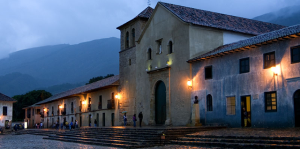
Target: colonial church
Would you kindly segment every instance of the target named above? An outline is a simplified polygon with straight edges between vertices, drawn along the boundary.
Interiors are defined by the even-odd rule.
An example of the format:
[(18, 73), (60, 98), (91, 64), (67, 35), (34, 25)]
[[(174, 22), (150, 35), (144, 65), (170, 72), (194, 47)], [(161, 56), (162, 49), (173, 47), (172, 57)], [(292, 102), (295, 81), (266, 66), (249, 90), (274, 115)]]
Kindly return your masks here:
[[(300, 126), (300, 53), (300, 26), (287, 27), (269, 23), (197, 9), (166, 3), (158, 2), (155, 8), (148, 7), (132, 19), (117, 28), (120, 32), (121, 45), (119, 54), (120, 72), (119, 76), (109, 81), (105, 80), (99, 81), (98, 85), (82, 87), (73, 91), (68, 91), (60, 96), (51, 97), (37, 104), (41, 108), (52, 111), (59, 110), (59, 106), (80, 109), (70, 114), (70, 118), (59, 113), (45, 116), (50, 123), (63, 118), (68, 121), (81, 119), (80, 126), (86, 126), (95, 119), (100, 123), (97, 127), (118, 125), (122, 125), (122, 112), (126, 111), (130, 124), (132, 115), (142, 112), (144, 116), (143, 125), (185, 126), (191, 123), (192, 117), (192, 108), (195, 100), (198, 100), (200, 123), (204, 125), (225, 125), (231, 127), (289, 127)], [(108, 110), (102, 104), (113, 103), (113, 110)], [(86, 100), (91, 106), (86, 111), (82, 105)], [(101, 109), (92, 105), (101, 103)], [(51, 116), (56, 118), (51, 122)], [(104, 120), (107, 125), (102, 125)]]

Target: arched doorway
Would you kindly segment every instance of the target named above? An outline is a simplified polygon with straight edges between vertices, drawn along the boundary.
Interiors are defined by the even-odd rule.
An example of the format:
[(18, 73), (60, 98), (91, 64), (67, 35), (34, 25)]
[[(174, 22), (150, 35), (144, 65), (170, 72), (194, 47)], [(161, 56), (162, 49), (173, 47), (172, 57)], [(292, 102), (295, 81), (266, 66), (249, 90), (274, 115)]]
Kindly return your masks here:
[(166, 87), (164, 83), (165, 82), (160, 81), (158, 82), (157, 82), (155, 90), (155, 118), (156, 124), (164, 124), (166, 120)]
[(294, 94), (294, 106), (295, 120), (295, 127), (300, 127), (300, 90), (297, 90)]

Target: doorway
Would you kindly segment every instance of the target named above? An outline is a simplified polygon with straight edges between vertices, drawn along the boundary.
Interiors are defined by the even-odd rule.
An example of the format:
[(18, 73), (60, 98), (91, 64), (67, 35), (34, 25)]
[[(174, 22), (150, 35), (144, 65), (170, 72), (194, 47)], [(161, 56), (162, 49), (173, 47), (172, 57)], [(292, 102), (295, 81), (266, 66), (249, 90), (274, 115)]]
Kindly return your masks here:
[(241, 126), (244, 127), (251, 127), (251, 97), (249, 96), (242, 96), (241, 99)]
[(161, 125), (163, 125), (165, 123), (166, 117), (166, 87), (164, 83), (165, 82), (159, 81), (156, 86), (155, 91), (155, 118), (156, 124)]
[(9, 124), (9, 120), (5, 120), (5, 128), (8, 129)]
[(102, 120), (102, 125), (104, 128), (105, 124), (105, 113), (103, 113)]
[(111, 126), (114, 126), (114, 113), (111, 113)]
[(99, 122), (99, 113), (97, 113), (97, 118), (96, 116), (97, 122), (97, 127), (101, 126), (100, 125)]
[(294, 100), (294, 107), (295, 121), (295, 127), (300, 127), (300, 89), (298, 90), (294, 93), (294, 98), (293, 96)]

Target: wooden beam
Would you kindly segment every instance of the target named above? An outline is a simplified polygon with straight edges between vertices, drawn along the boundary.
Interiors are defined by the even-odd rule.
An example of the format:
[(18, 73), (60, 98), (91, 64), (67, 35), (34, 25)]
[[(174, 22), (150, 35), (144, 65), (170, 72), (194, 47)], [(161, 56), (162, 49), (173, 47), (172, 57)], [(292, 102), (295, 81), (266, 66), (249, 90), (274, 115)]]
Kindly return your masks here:
[(290, 37), (295, 38), (299, 36), (296, 35), (290, 35)]

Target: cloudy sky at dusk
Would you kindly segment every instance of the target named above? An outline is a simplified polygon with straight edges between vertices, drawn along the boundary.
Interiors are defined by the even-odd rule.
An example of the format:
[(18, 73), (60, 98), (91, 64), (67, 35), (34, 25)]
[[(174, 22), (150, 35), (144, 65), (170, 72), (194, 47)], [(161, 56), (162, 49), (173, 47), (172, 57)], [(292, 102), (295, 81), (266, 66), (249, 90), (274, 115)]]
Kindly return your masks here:
[[(119, 32), (116, 27), (126, 22), (134, 17), (141, 11), (147, 7), (147, 0), (0, 0), (0, 16), (1, 20), (0, 27), (0, 58), (6, 57), (10, 53), (15, 51), (38, 46), (58, 44), (74, 44), (86, 41), (110, 37), (119, 37)], [(183, 0), (162, 0), (166, 2), (191, 7), (216, 12), (238, 16), (247, 18), (251, 18), (289, 6), (300, 4), (300, 0)], [(154, 8), (156, 6), (157, 0), (151, 0), (151, 7)]]

